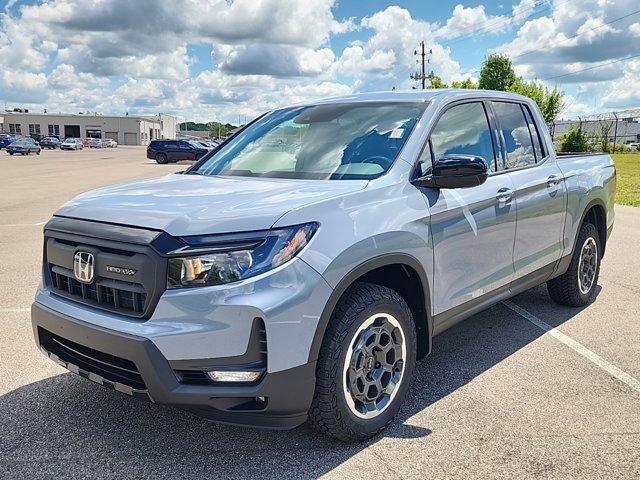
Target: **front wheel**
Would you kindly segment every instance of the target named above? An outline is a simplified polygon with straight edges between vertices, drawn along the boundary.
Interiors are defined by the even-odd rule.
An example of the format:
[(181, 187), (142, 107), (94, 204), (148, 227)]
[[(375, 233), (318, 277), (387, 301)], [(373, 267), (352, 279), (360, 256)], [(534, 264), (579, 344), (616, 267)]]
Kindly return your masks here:
[(596, 294), (596, 287), (599, 275), (601, 252), (602, 252), (600, 240), (596, 227), (590, 223), (584, 223), (580, 229), (570, 265), (565, 273), (547, 282), (547, 290), (552, 299), (558, 304), (575, 307), (580, 307), (592, 302)]
[(157, 155), (156, 153), (155, 159), (158, 164), (167, 164), (168, 162), (167, 155), (163, 153), (158, 153)]
[(416, 357), (416, 340), (415, 325), (409, 307), (400, 295), (387, 287), (364, 283), (357, 283), (346, 291), (333, 313), (323, 341), (317, 365), (315, 394), (309, 413), (309, 419), (314, 427), (324, 433), (344, 441), (361, 441), (376, 435), (391, 423), (402, 404), (415, 367)]

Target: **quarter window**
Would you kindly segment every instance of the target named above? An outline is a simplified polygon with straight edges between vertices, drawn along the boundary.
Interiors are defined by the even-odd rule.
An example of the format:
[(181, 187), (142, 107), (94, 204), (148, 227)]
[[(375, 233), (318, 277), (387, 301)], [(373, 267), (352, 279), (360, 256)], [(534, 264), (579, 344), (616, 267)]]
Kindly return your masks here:
[(536, 162), (532, 140), (528, 125), (525, 119), (521, 105), (516, 103), (498, 102), (493, 102), (494, 107), (501, 130), (505, 145), (506, 161), (505, 169), (510, 169), (519, 168), (535, 164)]
[(523, 104), (523, 108), (528, 125), (533, 139), (533, 143), (537, 162), (542, 161), (540, 160), (546, 156), (542, 147), (542, 141), (541, 136), (536, 124), (533, 119), (531, 112), (528, 106), (524, 105)]
[[(459, 154), (480, 156), (486, 160), (491, 172), (495, 172), (495, 158), (492, 137), (485, 109), (481, 102), (473, 102), (454, 106), (448, 109), (440, 118), (432, 133), (430, 142), (433, 153), (433, 157), (436, 162), (444, 156)], [(428, 154), (429, 149), (425, 148), (422, 157)]]

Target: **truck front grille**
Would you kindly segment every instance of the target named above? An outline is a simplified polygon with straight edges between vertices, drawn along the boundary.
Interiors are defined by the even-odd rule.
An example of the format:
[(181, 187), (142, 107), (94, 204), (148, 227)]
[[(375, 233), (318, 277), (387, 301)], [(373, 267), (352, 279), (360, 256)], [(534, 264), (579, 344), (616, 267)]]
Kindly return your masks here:
[[(148, 231), (118, 227), (109, 228), (103, 224), (99, 224), (95, 227), (89, 222), (66, 219), (63, 226), (67, 231), (60, 231), (45, 227), (44, 270), (44, 283), (51, 293), (82, 304), (128, 316), (144, 319), (149, 318), (166, 287), (166, 260), (148, 243), (136, 243), (109, 238), (110, 234), (123, 236), (122, 231), (128, 232), (127, 240), (137, 240), (136, 235), (144, 236)], [(89, 282), (81, 282), (74, 273), (74, 259), (77, 254), (92, 256), (92, 277)], [(100, 228), (100, 238), (86, 235), (85, 231), (92, 228)], [(78, 233), (72, 232), (78, 223), (84, 229)]]

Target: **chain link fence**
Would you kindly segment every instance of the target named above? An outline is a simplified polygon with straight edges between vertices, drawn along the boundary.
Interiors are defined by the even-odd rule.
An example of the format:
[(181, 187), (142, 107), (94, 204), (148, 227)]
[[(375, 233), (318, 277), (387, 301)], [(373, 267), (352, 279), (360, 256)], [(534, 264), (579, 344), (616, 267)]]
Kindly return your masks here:
[(591, 116), (582, 117), (575, 120), (558, 120), (550, 125), (550, 132), (556, 146), (559, 147), (563, 137), (571, 128), (580, 129), (586, 137), (589, 147), (593, 151), (598, 151), (612, 153), (636, 152), (640, 151), (640, 109), (604, 113)]

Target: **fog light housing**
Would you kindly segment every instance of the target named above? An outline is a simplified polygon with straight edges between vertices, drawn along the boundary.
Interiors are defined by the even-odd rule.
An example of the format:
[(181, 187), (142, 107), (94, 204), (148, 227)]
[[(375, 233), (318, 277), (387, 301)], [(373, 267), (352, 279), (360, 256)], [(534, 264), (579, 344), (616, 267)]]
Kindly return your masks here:
[(207, 376), (214, 382), (227, 383), (250, 383), (254, 382), (260, 378), (263, 372), (259, 371), (226, 370), (225, 370), (206, 371)]

